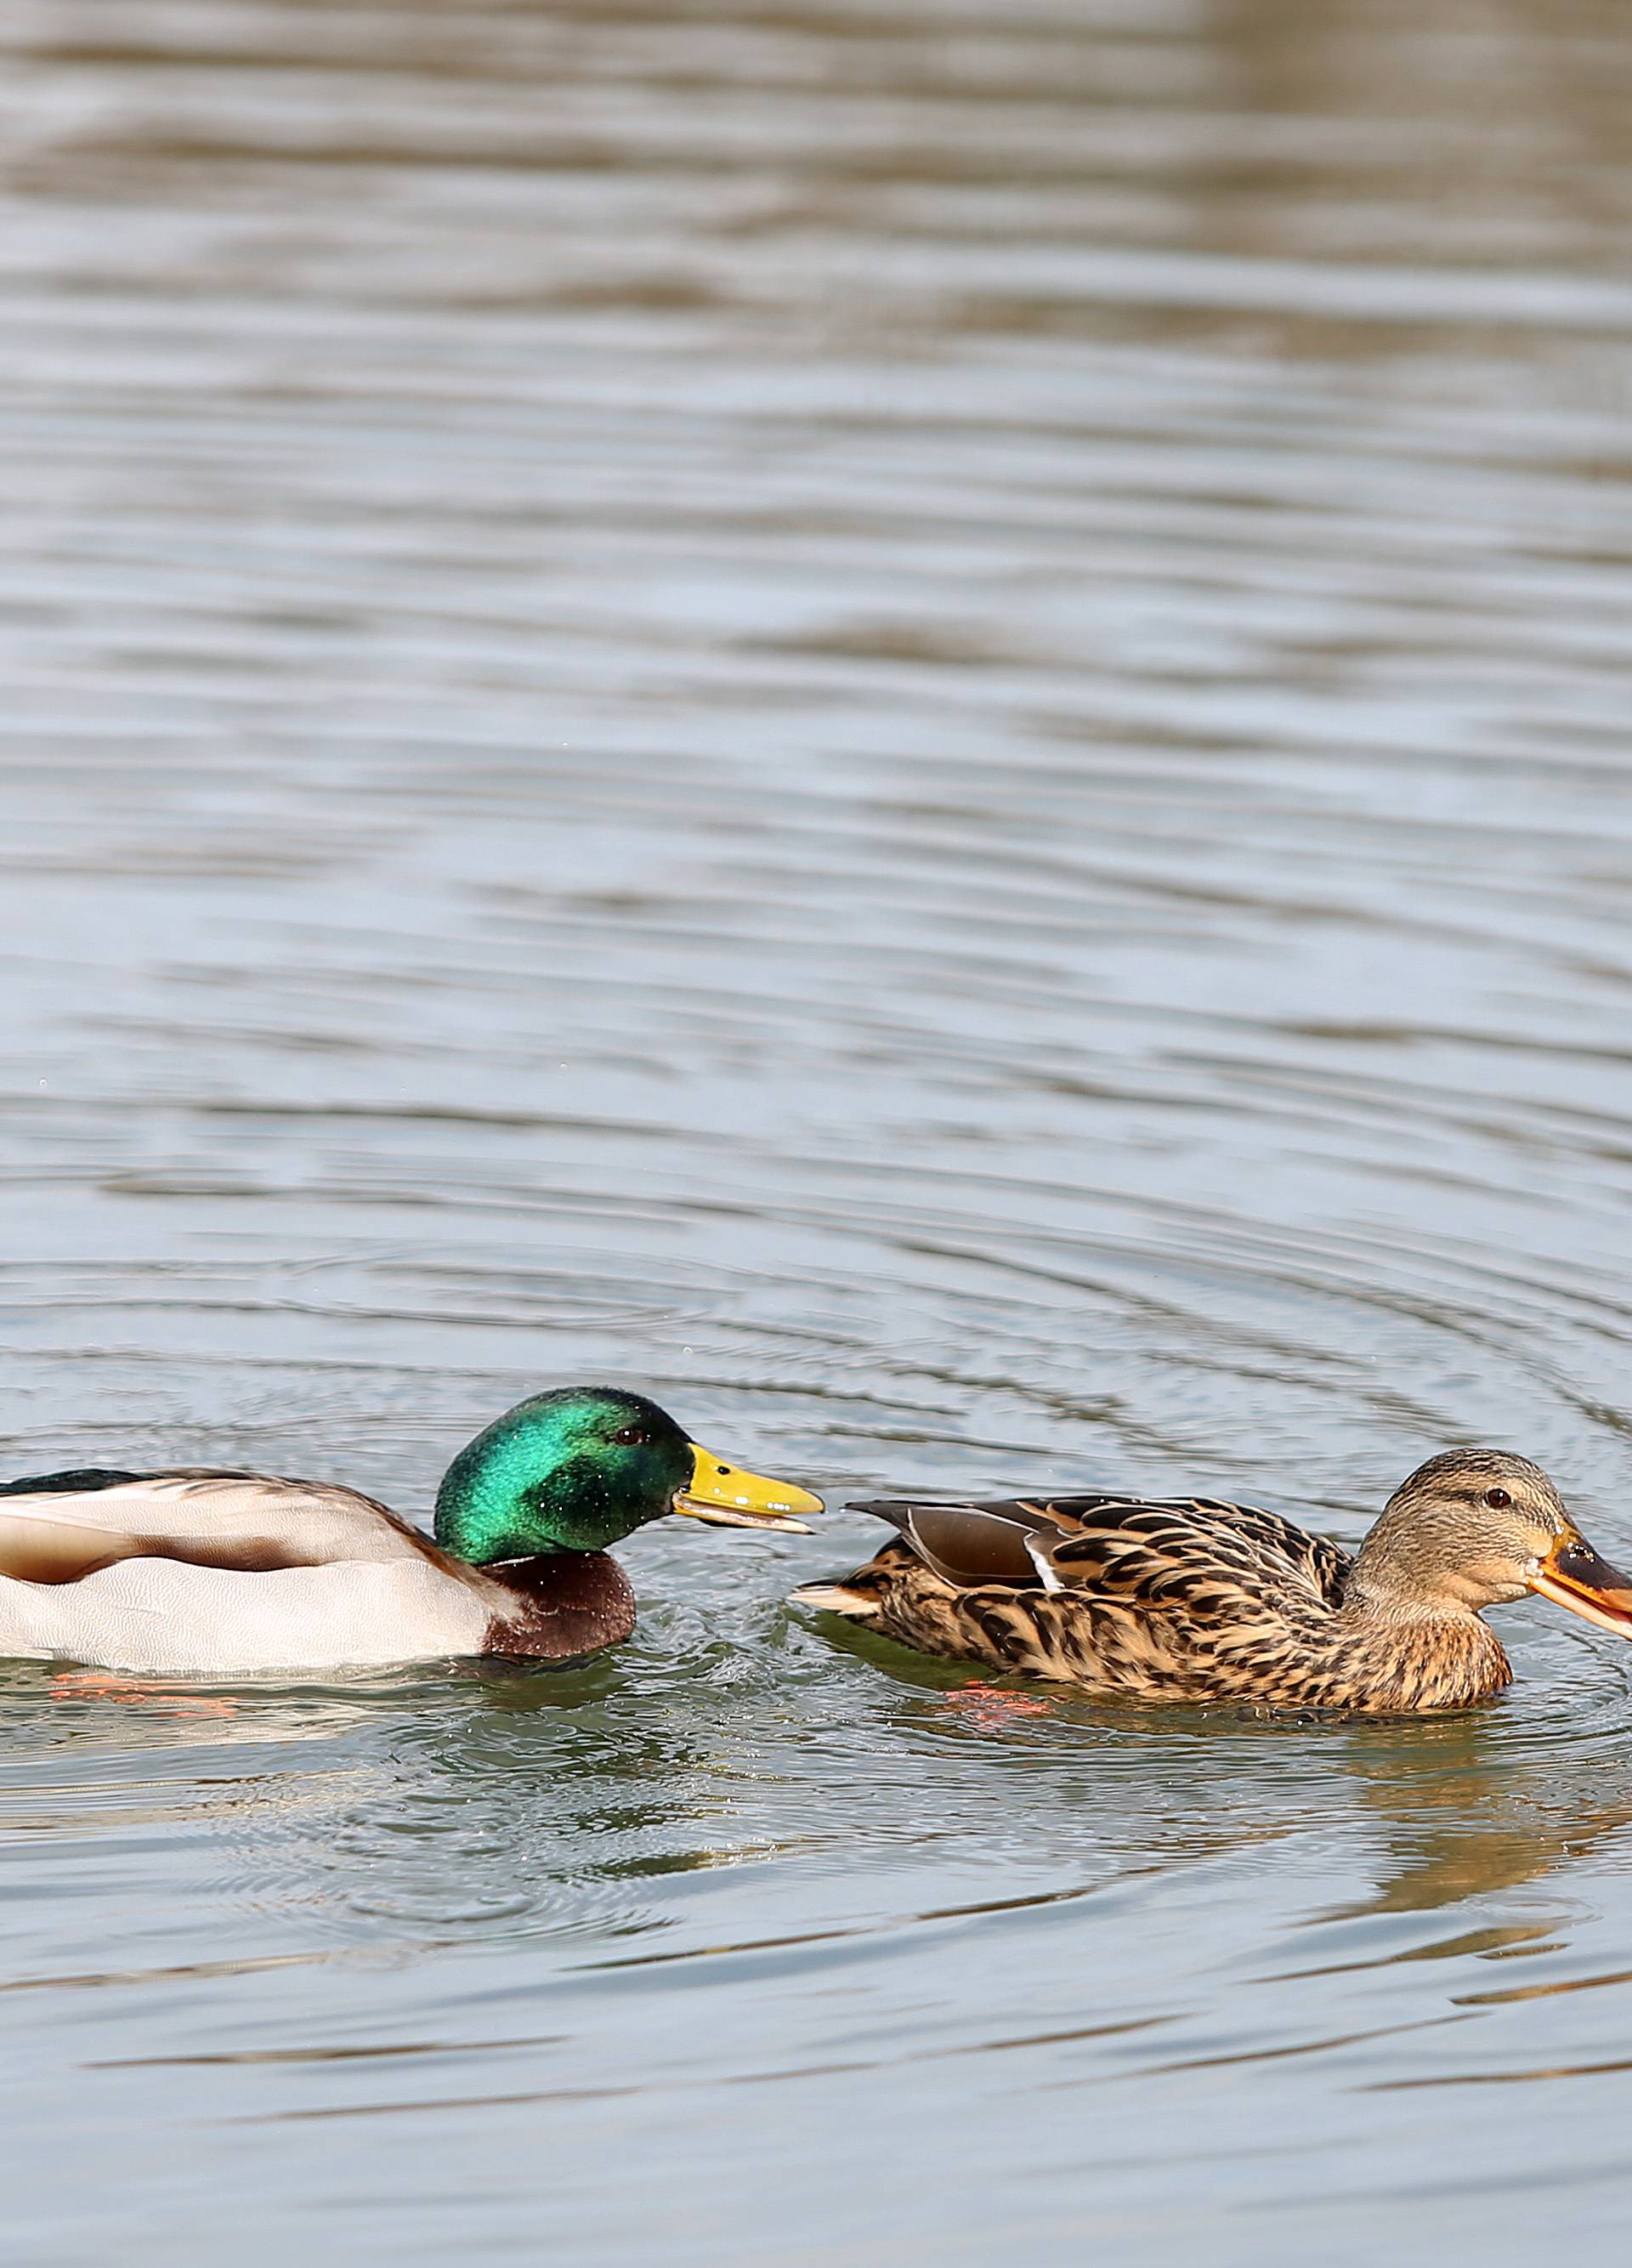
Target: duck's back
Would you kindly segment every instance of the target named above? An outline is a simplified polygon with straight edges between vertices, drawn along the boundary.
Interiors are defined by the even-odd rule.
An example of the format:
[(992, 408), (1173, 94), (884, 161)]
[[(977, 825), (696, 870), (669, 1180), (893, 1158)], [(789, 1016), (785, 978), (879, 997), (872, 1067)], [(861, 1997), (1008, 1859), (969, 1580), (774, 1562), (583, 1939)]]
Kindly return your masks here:
[(1005, 1580), (1052, 1588), (1050, 1572), (1074, 1589), (1111, 1596), (1161, 1582), (1163, 1596), (1223, 1580), (1247, 1585), (1304, 1607), (1339, 1607), (1353, 1557), (1340, 1545), (1264, 1508), (1203, 1498), (1150, 1498), (1101, 1491), (1043, 1498), (981, 1500), (873, 1499), (853, 1506), (895, 1526), (923, 1558), (949, 1580), (966, 1585)]
[(182, 1469), (148, 1473), (86, 1468), (0, 1484), (0, 1572), (19, 1580), (52, 1583), (72, 1581), (121, 1559), (139, 1557), (168, 1558), (239, 1572), (396, 1559), (422, 1554), (429, 1542), (376, 1500), (343, 1487), (233, 1469)]
[(253, 1673), (308, 1663), (368, 1665), (481, 1648), (494, 1604), (425, 1537), (374, 1500), (342, 1487), (240, 1471), (195, 1469), (143, 1474), (86, 1468), (0, 1484), (0, 1653), (82, 1661), (165, 1675)]
[(1329, 1612), (1340, 1608), (1353, 1556), (1331, 1539), (1311, 1533), (1283, 1516), (1261, 1507), (1205, 1498), (1151, 1499), (1109, 1495), (1083, 1495), (1051, 1499), (1049, 1510), (1069, 1535), (1050, 1556), (1058, 1572), (1072, 1587), (1115, 1593), (1158, 1585), (1160, 1596), (1204, 1597), (1210, 1589), (1235, 1587), (1301, 1614), (1312, 1608)]

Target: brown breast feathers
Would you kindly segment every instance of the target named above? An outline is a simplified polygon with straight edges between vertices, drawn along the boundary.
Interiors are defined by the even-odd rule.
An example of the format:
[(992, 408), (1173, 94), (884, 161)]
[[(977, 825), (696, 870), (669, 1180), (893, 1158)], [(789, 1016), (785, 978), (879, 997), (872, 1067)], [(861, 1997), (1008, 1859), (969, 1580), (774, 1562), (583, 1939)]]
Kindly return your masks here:
[(533, 1659), (562, 1659), (589, 1653), (628, 1639), (636, 1625), (636, 1596), (617, 1560), (604, 1553), (566, 1552), (482, 1568), (482, 1574), (510, 1594), (510, 1602), (493, 1616), (484, 1639), (485, 1653)]

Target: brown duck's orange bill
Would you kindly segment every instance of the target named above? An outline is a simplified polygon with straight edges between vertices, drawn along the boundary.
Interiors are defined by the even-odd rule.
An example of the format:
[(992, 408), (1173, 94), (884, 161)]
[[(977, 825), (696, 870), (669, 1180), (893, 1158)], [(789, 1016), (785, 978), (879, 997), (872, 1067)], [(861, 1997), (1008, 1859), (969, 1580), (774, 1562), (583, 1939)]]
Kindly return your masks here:
[(1632, 1639), (1632, 1577), (1611, 1566), (1577, 1534), (1568, 1529), (1555, 1542), (1530, 1582), (1532, 1590), (1592, 1622)]
[(712, 1452), (693, 1442), (694, 1468), (690, 1480), (674, 1499), (674, 1513), (724, 1526), (772, 1528), (799, 1533), (810, 1533), (799, 1515), (820, 1513), (824, 1508), (821, 1498), (795, 1485), (739, 1469)]

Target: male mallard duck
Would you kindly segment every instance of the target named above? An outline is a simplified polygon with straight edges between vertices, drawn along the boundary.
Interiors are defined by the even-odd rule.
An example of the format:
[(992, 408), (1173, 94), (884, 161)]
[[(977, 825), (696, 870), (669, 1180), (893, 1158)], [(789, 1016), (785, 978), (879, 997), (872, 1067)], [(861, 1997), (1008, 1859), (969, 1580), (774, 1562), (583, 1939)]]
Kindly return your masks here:
[(615, 1388), (578, 1388), (545, 1393), (521, 1403), (467, 1444), (451, 1465), (437, 1496), (434, 1541), (379, 1503), (346, 1487), (239, 1471), (70, 1470), (0, 1485), (0, 1653), (172, 1676), (386, 1665), (407, 1660), (492, 1654), (555, 1659), (586, 1653), (628, 1638), (636, 1620), (635, 1595), (607, 1546), (671, 1511), (726, 1525), (801, 1527), (796, 1514), (820, 1510), (821, 1499), (801, 1489), (744, 1472), (688, 1440), (674, 1420), (648, 1398)]
[(1525, 1458), (1474, 1448), (1434, 1456), (1403, 1483), (1355, 1554), (1268, 1511), (1205, 1498), (1149, 1500), (1100, 1493), (987, 1502), (878, 1500), (856, 1505), (901, 1531), (869, 1565), (838, 1584), (805, 1586), (795, 1601), (860, 1620), (921, 1651), (1145, 1699), (1391, 1712), (1452, 1708), (1485, 1697), (1511, 1682), (1510, 1661), (1480, 1610), (1534, 1591), (1623, 1636), (1632, 1636), (1632, 1579), (1608, 1566), (1582, 1538), (1547, 1475)]

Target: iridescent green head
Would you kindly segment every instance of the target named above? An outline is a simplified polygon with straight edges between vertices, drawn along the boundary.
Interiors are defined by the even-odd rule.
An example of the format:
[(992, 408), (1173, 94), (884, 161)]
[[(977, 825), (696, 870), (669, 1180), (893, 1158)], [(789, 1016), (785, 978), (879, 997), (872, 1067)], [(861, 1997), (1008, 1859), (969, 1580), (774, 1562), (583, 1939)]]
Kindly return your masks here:
[(569, 1551), (602, 1550), (645, 1523), (678, 1510), (724, 1524), (797, 1526), (791, 1513), (820, 1508), (820, 1501), (802, 1490), (741, 1472), (693, 1443), (668, 1414), (645, 1396), (613, 1387), (580, 1387), (545, 1392), (518, 1404), (460, 1451), (445, 1476), (436, 1503), (435, 1535), (443, 1550), (475, 1565)]

